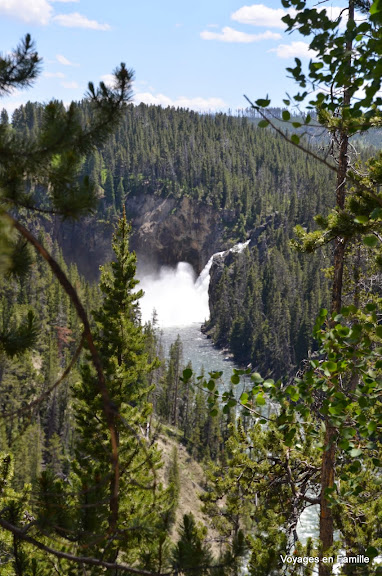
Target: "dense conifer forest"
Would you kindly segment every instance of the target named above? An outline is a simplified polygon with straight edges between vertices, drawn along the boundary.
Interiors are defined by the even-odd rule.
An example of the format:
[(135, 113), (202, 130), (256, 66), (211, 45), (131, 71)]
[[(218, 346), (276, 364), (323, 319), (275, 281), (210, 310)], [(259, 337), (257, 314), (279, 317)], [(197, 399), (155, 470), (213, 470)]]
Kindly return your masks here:
[[(380, 0), (376, 0), (365, 23), (355, 23), (353, 0), (348, 5), (346, 33), (322, 13), (296, 0), (284, 0), (283, 5), (294, 9), (283, 18), (288, 28), (317, 33), (312, 43), (324, 61), (310, 64), (305, 77), (298, 58), (289, 70), (299, 87), (315, 82), (314, 120), (327, 131), (330, 145), (309, 143), (300, 133), (281, 129), (284, 121), (297, 129), (311, 124), (309, 113), (296, 122), (287, 109), (274, 113), (267, 98), (251, 103), (256, 116), (202, 115), (187, 110), (130, 104), (133, 73), (123, 64), (115, 71), (113, 88), (90, 84), (86, 100), (67, 106), (56, 100), (45, 106), (31, 102), (17, 109), (10, 119), (3, 109), (0, 126), (0, 268), (0, 569), (3, 576), (179, 575), (266, 576), (284, 574), (331, 576), (334, 567), (325, 558), (339, 556), (339, 574), (378, 575), (382, 550), (381, 437), (382, 422), (381, 273), (382, 170), (380, 150), (358, 139), (363, 152), (352, 158), (351, 137), (381, 127), (381, 78), (373, 65), (382, 54)], [(250, 239), (243, 252), (227, 252), (215, 259), (211, 269), (210, 302), (211, 316), (204, 328), (219, 346), (229, 348), (239, 365), (231, 376), (231, 388), (222, 390), (219, 371), (195, 374), (191, 363), (185, 365), (181, 338), (174, 340), (165, 359), (156, 317), (142, 325), (136, 255), (130, 248), (129, 199), (144, 196), (181, 199), (212, 208), (219, 216), (227, 247)], [(76, 220), (90, 213), (94, 223), (103, 221), (112, 227), (112, 259), (101, 266), (99, 283), (81, 276), (75, 263), (66, 262), (55, 234), (54, 221)], [(13, 53), (0, 58), (0, 92), (29, 86), (38, 75), (40, 59), (28, 34)], [(199, 507), (183, 510), (178, 451), (174, 443), (171, 455), (160, 452), (169, 439), (188, 454), (187, 467), (197, 461), (205, 469)], [(314, 506), (319, 527), (314, 538), (301, 539), (299, 521)], [(247, 384), (239, 396), (236, 390), (245, 375)], [(294, 95), (296, 103), (305, 100), (307, 92)], [(363, 82), (367, 86), (363, 96), (355, 96)], [(369, 6), (357, 1), (357, 8), (367, 12)], [(356, 45), (358, 58), (350, 56)]]
[[(98, 201), (94, 219), (119, 223), (127, 197), (145, 194), (166, 197), (187, 195), (195, 202), (211, 204), (222, 216), (227, 244), (253, 236), (253, 244), (242, 252), (216, 263), (218, 275), (210, 289), (210, 319), (204, 328), (219, 346), (228, 347), (241, 366), (251, 363), (254, 369), (275, 377), (292, 374), (315, 346), (312, 332), (318, 310), (329, 303), (330, 251), (325, 247), (308, 258), (291, 247), (296, 224), (314, 230), (314, 215), (328, 213), (333, 179), (329, 171), (318, 162), (312, 162), (278, 136), (259, 128), (246, 117), (204, 116), (189, 111), (129, 105), (116, 132), (80, 166), (79, 178), (87, 177), (94, 182)], [(81, 325), (67, 295), (39, 256), (35, 257), (26, 245), (21, 244), (30, 261), (29, 271), (24, 275), (3, 277), (1, 281), (1, 304), (3, 332), (15, 328), (30, 309), (39, 318), (38, 339), (32, 350), (20, 356), (4, 357), (1, 364), (1, 394), (4, 419), (1, 431), (2, 451), (12, 451), (14, 459), (13, 486), (20, 491), (27, 485), (32, 485), (32, 500), (40, 500), (48, 490), (58, 491), (53, 478), (72, 484), (79, 471), (73, 463), (82, 453), (91, 454), (93, 441), (87, 438), (89, 424), (97, 410), (88, 394), (91, 376), (78, 359), (65, 380), (56, 387), (56, 382), (74, 354), (81, 338)], [(153, 445), (163, 426), (180, 430), (179, 438), (194, 459), (219, 467), (231, 458), (233, 408), (210, 416), (211, 404), (195, 375), (185, 384), (182, 371), (193, 369), (183, 363), (182, 341), (178, 338), (171, 346), (168, 359), (163, 356), (160, 333), (155, 320), (139, 329), (139, 311), (137, 307), (134, 333), (140, 333), (134, 357), (140, 356), (142, 375), (139, 396), (130, 391), (132, 405), (139, 405), (143, 425), (152, 407), (148, 437)], [(48, 248), (76, 290), (93, 320), (94, 331), (113, 333), (111, 314), (118, 296), (111, 297), (107, 264), (100, 287), (79, 275), (75, 264), (66, 265), (59, 248), (43, 218), (39, 215), (28, 222), (41, 243)], [(166, 490), (153, 498), (162, 499), (162, 522), (150, 515), (144, 520), (157, 525), (157, 541), (151, 540), (150, 554), (137, 543), (133, 564), (139, 557), (146, 567), (155, 566), (162, 554), (169, 561), (169, 540), (177, 504), (177, 488), (170, 468)], [(3, 111), (2, 126), (32, 139), (43, 123), (43, 107), (30, 103), (14, 111), (11, 121)], [(225, 549), (227, 569), (230, 574), (232, 546), (240, 548), (240, 527), (248, 514), (242, 510), (242, 521), (230, 512), (225, 522), (213, 521), (231, 547)], [(43, 187), (28, 186), (28, 196), (45, 205)], [(83, 126), (87, 123), (88, 106), (81, 104), (77, 106)], [(205, 503), (206, 511), (216, 518), (212, 492)], [(150, 464), (144, 460), (139, 466), (157, 466), (161, 457), (147, 454)], [(364, 291), (366, 287), (367, 253), (362, 256)], [(349, 288), (355, 281), (356, 271), (348, 269)], [(242, 416), (245, 429), (250, 426), (251, 416), (247, 413)], [(129, 511), (130, 522), (139, 522), (143, 534), (144, 524)], [(374, 274), (374, 292), (379, 289), (379, 275)], [(96, 474), (93, 458), (87, 474)], [(87, 469), (81, 468), (81, 482), (90, 483), (84, 477)], [(100, 479), (107, 472), (98, 463)], [(128, 340), (129, 352), (133, 353), (132, 340)], [(97, 523), (102, 521), (100, 509), (97, 513)], [(101, 351), (105, 345), (104, 337), (99, 342)], [(91, 515), (82, 522), (95, 522)], [(112, 360), (110, 378), (116, 368)], [(188, 516), (184, 530), (190, 529)], [(98, 424), (90, 426), (94, 434)], [(95, 504), (102, 492), (98, 489)]]
[[(128, 107), (115, 134), (82, 165), (81, 174), (96, 184), (99, 197), (95, 219), (114, 221), (129, 197), (147, 195), (166, 197), (190, 197), (194, 202), (213, 206), (221, 218), (227, 244), (244, 240), (274, 214), (279, 215), (258, 239), (257, 245), (238, 260), (236, 267), (227, 266), (216, 290), (211, 293), (211, 320), (206, 328), (216, 343), (231, 350), (236, 360), (242, 364), (251, 363), (263, 371), (270, 371), (277, 376), (294, 369), (305, 356), (312, 343), (312, 329), (317, 311), (328, 302), (328, 285), (324, 269), (329, 267), (329, 254), (315, 254), (309, 260), (290, 248), (294, 225), (300, 225), (312, 229), (315, 214), (326, 214), (330, 204), (330, 192), (333, 180), (329, 171), (317, 161), (308, 160), (303, 153), (290, 146), (279, 136), (256, 127), (249, 117), (230, 117), (226, 115), (201, 115), (190, 111), (142, 105)], [(30, 103), (13, 112), (12, 126), (23, 134), (33, 134), (41, 124), (42, 106)], [(89, 114), (84, 103), (78, 106), (85, 125)], [(38, 197), (39, 191), (34, 189), (31, 193)], [(280, 329), (280, 317), (284, 323)]]
[[(121, 210), (127, 195), (151, 194), (176, 197), (187, 196), (197, 201), (212, 205), (218, 210), (232, 212), (231, 223), (226, 235), (243, 239), (247, 231), (263, 221), (267, 215), (275, 211), (286, 213), (291, 209), (290, 220), (303, 225), (309, 225), (317, 213), (325, 212), (329, 205), (330, 172), (318, 162), (312, 162), (276, 134), (258, 129), (248, 116), (229, 116), (225, 114), (203, 115), (192, 111), (141, 104), (137, 106), (129, 105), (124, 112), (121, 123), (106, 143), (89, 156), (82, 166), (81, 174), (88, 176), (98, 187), (102, 201), (97, 204), (97, 217), (113, 216), (113, 210)], [(27, 103), (12, 114), (12, 128), (27, 136), (33, 136), (41, 126), (43, 107), (36, 103)], [(82, 124), (86, 125), (91, 117), (88, 105), (84, 102), (78, 104)], [(9, 121), (4, 110), (2, 123)]]

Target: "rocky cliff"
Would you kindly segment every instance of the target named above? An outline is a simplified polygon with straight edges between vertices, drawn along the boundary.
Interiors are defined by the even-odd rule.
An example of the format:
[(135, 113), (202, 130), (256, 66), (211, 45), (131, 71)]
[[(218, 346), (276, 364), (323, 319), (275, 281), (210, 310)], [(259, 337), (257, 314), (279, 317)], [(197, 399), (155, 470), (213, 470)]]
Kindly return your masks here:
[[(130, 245), (137, 252), (139, 264), (154, 266), (174, 265), (180, 261), (185, 261), (191, 264), (198, 275), (211, 255), (224, 247), (223, 240), (224, 222), (228, 222), (233, 215), (220, 212), (209, 205), (193, 201), (187, 197), (179, 199), (162, 197), (150, 194), (135, 196), (128, 196), (126, 203), (126, 215), (132, 223), (133, 230)], [(90, 280), (98, 279), (99, 266), (112, 259), (111, 240), (115, 217), (110, 221), (98, 220), (94, 217), (88, 217), (79, 223), (57, 223), (54, 228), (54, 236), (62, 247), (67, 262), (76, 262), (80, 272)]]
[(145, 195), (143, 196), (130, 198), (126, 208), (129, 217), (133, 224), (132, 246), (136, 251), (142, 263), (148, 262), (160, 265), (174, 265), (181, 261), (190, 263), (198, 275), (211, 255), (222, 248), (223, 223), (220, 213), (211, 206), (193, 201), (186, 196), (180, 199), (168, 198), (164, 199), (159, 197)]

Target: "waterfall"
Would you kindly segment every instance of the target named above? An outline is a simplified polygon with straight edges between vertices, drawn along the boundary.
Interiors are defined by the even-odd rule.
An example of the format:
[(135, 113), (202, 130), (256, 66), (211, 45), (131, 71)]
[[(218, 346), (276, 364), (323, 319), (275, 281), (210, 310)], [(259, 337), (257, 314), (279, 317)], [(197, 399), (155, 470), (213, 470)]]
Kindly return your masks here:
[(201, 323), (209, 316), (208, 301), (208, 283), (206, 297), (204, 285), (197, 285), (197, 280), (192, 266), (185, 262), (179, 262), (175, 268), (165, 266), (161, 267), (158, 273), (148, 274), (140, 278), (140, 286), (144, 291), (144, 295), (140, 302), (143, 322), (150, 320), (154, 309), (158, 316), (158, 322), (161, 327), (182, 326), (197, 322)]
[[(149, 321), (152, 317), (153, 309), (157, 312), (159, 325), (163, 327), (184, 326), (194, 323), (203, 323), (209, 316), (208, 290), (210, 278), (210, 270), (214, 257), (224, 255), (224, 251), (213, 254), (197, 279), (191, 264), (180, 262), (174, 267), (162, 266), (158, 272), (142, 273), (138, 270), (137, 274), (140, 281), (139, 287), (145, 292), (144, 296), (140, 301), (143, 322)], [(250, 240), (246, 242), (237, 244), (228, 251), (239, 253), (249, 244)]]

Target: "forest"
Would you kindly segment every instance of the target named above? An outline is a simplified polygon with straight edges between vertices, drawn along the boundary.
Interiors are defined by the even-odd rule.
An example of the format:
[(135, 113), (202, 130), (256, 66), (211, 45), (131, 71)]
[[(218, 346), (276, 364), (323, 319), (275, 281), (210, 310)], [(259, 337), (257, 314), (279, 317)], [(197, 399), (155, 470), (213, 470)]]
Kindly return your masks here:
[[(130, 103), (134, 74), (123, 64), (115, 70), (113, 87), (90, 84), (85, 100), (65, 106), (58, 100), (45, 105), (30, 102), (16, 109), (11, 118), (3, 109), (0, 124), (0, 424), (0, 563), (3, 576), (194, 575), (240, 576), (357, 574), (370, 576), (382, 573), (381, 431), (382, 427), (382, 328), (380, 323), (382, 242), (381, 72), (381, 2), (348, 1), (346, 28), (300, 0), (283, 0), (283, 6), (294, 9), (283, 18), (288, 29), (314, 35), (311, 45), (317, 55), (304, 72), (299, 58), (289, 70), (300, 91), (275, 110), (268, 98), (249, 101), (250, 111), (237, 117)], [(134, 234), (129, 201), (141, 197), (188, 199), (191, 203), (215, 210), (226, 247), (250, 239), (243, 252), (225, 252), (211, 263), (210, 318), (201, 329), (237, 361), (229, 389), (221, 389), (221, 371), (196, 373), (191, 364), (184, 362), (182, 339), (175, 339), (166, 358), (155, 312), (150, 323), (141, 320), (137, 256), (130, 246)], [(87, 217), (86, 227), (104, 221), (109, 227), (112, 258), (101, 266), (98, 282), (81, 274), (75, 262), (66, 260), (54, 224)], [(29, 87), (39, 75), (40, 56), (28, 34), (11, 54), (0, 57), (0, 94)], [(204, 471), (199, 500), (191, 510), (184, 508), (180, 465)], [(302, 515), (315, 506), (318, 528), (316, 536), (302, 539), (298, 528)], [(308, 106), (304, 114), (289, 111), (303, 102)], [(236, 390), (245, 376), (249, 383), (239, 397)], [(324, 128), (326, 137), (316, 142), (311, 135)], [(326, 558), (345, 558), (334, 567)], [(355, 19), (355, 10), (366, 17)]]
[[(144, 195), (166, 198), (188, 197), (202, 206), (212, 204), (221, 220), (225, 244), (245, 240), (252, 230), (256, 230), (273, 215), (279, 215), (238, 265), (241, 269), (230, 272), (228, 266), (211, 296), (211, 317), (206, 329), (216, 343), (231, 350), (236, 360), (242, 364), (252, 362), (261, 371), (272, 371), (277, 377), (294, 369), (305, 356), (312, 343), (312, 331), (316, 314), (328, 301), (328, 283), (322, 264), (322, 252), (307, 259), (290, 247), (294, 226), (313, 227), (315, 214), (327, 213), (330, 205), (330, 190), (333, 180), (329, 171), (317, 161), (309, 162), (305, 155), (271, 132), (256, 129), (248, 117), (203, 116), (184, 110), (142, 105), (128, 106), (116, 133), (81, 166), (80, 175), (91, 179), (101, 197), (94, 217), (99, 222), (114, 222), (125, 204)], [(24, 135), (34, 135), (42, 124), (41, 105), (29, 103), (13, 112), (12, 127)], [(39, 190), (34, 188), (29, 191), (44, 206)], [(83, 103), (79, 108), (82, 122), (86, 122), (86, 108)], [(279, 319), (286, 314), (285, 328), (279, 330)], [(276, 343), (271, 340), (278, 331), (283, 341)], [(179, 232), (173, 230), (174, 243)], [(365, 158), (370, 149), (364, 150)], [(230, 305), (237, 300), (238, 306)]]

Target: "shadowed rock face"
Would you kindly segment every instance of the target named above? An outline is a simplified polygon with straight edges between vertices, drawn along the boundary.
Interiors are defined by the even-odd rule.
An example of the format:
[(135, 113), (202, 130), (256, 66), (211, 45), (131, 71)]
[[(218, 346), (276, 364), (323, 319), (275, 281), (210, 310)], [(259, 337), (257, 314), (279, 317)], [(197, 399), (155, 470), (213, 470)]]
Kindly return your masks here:
[(190, 263), (198, 275), (212, 254), (222, 248), (222, 225), (220, 215), (210, 206), (198, 204), (187, 198), (176, 200), (172, 198), (166, 199), (150, 197), (149, 201), (139, 199), (129, 207), (133, 224), (132, 244), (143, 264), (147, 261), (161, 265), (174, 265), (181, 261)]
[[(143, 266), (174, 265), (181, 261), (190, 263), (198, 275), (212, 254), (222, 249), (223, 224), (221, 214), (211, 206), (194, 202), (185, 197), (181, 199), (165, 198), (147, 194), (127, 198), (126, 207), (127, 218), (132, 221), (133, 231), (129, 245), (137, 252), (139, 263)], [(54, 229), (54, 236), (62, 246), (65, 259), (69, 262), (76, 262), (80, 273), (90, 280), (99, 279), (99, 266), (112, 259), (111, 239), (114, 222), (97, 221), (93, 218), (89, 217), (78, 223), (65, 223), (57, 224)]]

